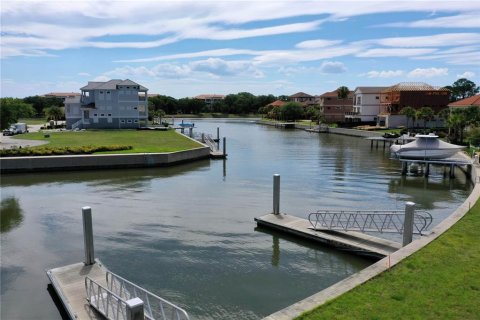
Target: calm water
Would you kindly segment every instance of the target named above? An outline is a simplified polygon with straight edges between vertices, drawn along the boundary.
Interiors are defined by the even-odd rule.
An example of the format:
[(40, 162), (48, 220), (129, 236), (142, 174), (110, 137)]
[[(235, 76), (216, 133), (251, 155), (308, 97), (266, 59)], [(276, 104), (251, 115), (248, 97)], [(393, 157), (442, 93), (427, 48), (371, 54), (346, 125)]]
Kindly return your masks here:
[(382, 148), (370, 150), (370, 143), (359, 138), (281, 130), (239, 121), (195, 121), (198, 130), (214, 134), (218, 125), (222, 136), (227, 136), (228, 161), (204, 161), (168, 168), (38, 174), (2, 175), (1, 282), (1, 319), (61, 319), (47, 289), (46, 269), (83, 261), (81, 206), (91, 206), (93, 211), (96, 255), (114, 272), (185, 308), (193, 319), (258, 319), (308, 296), (368, 266), (372, 261), (295, 239), (269, 231), (255, 229), (254, 217), (270, 212), (272, 207), (272, 174), (281, 173), (281, 211), (303, 217), (309, 212), (327, 208), (362, 209), (403, 209), (405, 201), (412, 201), (432, 213), (436, 224), (466, 198), (472, 188), (460, 172), (455, 180), (443, 179), (443, 169), (433, 169), (428, 181), (421, 177), (400, 177), (400, 163), (390, 160)]

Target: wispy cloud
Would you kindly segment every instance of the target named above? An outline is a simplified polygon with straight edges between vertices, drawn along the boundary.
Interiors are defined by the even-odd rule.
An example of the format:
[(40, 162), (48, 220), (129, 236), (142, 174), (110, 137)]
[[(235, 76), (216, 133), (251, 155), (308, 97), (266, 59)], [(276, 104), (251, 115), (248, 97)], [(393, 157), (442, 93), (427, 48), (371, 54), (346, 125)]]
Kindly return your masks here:
[(348, 70), (347, 69), (343, 62), (335, 61), (324, 61), (321, 65), (320, 70), (322, 73), (331, 74), (335, 74), (344, 73)]
[(480, 28), (480, 19), (478, 18), (480, 15), (480, 10), (475, 12), (466, 14), (457, 15), (420, 20), (409, 22), (399, 22), (384, 24), (380, 27), (397, 27), (420, 28)]
[(442, 76), (447, 76), (448, 74), (448, 68), (416, 68), (408, 73), (408, 77), (415, 78), (428, 78)]
[(457, 78), (471, 78), (475, 77), (476, 74), (473, 72), (469, 71), (465, 71), (465, 72), (461, 74), (457, 74)]
[(370, 71), (365, 75), (369, 78), (390, 78), (402, 76), (404, 75), (404, 71), (400, 70), (387, 70), (377, 71), (373, 70), (371, 71)]

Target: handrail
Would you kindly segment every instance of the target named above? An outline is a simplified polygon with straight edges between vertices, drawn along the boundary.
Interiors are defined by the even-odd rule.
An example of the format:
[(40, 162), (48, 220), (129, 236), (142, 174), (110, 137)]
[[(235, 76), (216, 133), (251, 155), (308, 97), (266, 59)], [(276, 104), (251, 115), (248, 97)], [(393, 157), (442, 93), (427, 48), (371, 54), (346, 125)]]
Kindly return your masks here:
[(156, 320), (157, 319), (165, 320), (169, 319), (180, 320), (189, 320), (189, 316), (185, 310), (166, 300), (129, 281), (107, 270), (106, 275), (107, 286), (109, 290), (116, 293), (120, 297), (127, 300), (138, 297), (144, 302), (144, 315), (146, 319)]
[(85, 287), (87, 295), (87, 299), (91, 305), (100, 313), (108, 319), (117, 320), (127, 320), (127, 316), (126, 311), (127, 305), (126, 301), (117, 295), (113, 292), (105, 288), (99, 284), (94, 280), (87, 276), (85, 278)]
[[(376, 210), (370, 211), (360, 210), (348, 211), (320, 210), (308, 215), (308, 219), (314, 230), (319, 230), (324, 229), (331, 230), (352, 231), (390, 233), (403, 233), (405, 211), (399, 210)], [(422, 235), (426, 233), (433, 220), (431, 214), (425, 211), (415, 211), (414, 218), (414, 228), (413, 233)]]

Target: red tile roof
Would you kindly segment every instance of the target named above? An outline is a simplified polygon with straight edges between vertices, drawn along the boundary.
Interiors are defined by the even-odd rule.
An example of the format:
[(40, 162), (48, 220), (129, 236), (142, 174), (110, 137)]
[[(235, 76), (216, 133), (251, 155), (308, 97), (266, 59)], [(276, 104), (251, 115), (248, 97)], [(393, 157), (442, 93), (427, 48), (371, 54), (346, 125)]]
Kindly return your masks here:
[[(325, 97), (331, 97), (338, 98), (338, 93), (335, 89), (335, 91), (327, 92), (319, 96), (322, 98)], [(353, 91), (349, 91), (348, 97), (346, 98), (352, 98), (353, 96), (354, 91), (353, 93)]]
[(476, 95), (474, 96), (457, 101), (449, 104), (448, 106), (451, 107), (468, 107), (473, 106), (480, 107), (480, 95)]
[(290, 98), (294, 98), (309, 97), (314, 97), (310, 95), (303, 92), (298, 92), (298, 93), (291, 95)]
[(275, 107), (280, 107), (284, 105), (286, 102), (279, 100), (277, 100), (269, 104), (267, 104)]

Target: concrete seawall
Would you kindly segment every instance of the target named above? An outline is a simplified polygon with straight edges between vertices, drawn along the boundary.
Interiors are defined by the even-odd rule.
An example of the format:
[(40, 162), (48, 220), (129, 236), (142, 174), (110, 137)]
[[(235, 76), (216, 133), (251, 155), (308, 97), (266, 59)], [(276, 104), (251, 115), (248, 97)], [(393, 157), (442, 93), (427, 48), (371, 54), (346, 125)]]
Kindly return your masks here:
[(84, 170), (95, 169), (134, 168), (148, 167), (167, 166), (190, 161), (202, 159), (206, 159), (210, 157), (210, 148), (205, 147), (198, 148), (184, 151), (163, 153), (147, 153), (125, 154), (66, 155), (58, 156), (19, 157), (12, 157), (0, 158), (0, 173), (7, 173), (34, 172), (45, 171)]

